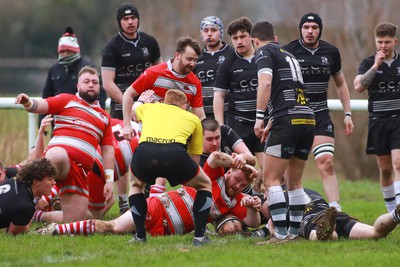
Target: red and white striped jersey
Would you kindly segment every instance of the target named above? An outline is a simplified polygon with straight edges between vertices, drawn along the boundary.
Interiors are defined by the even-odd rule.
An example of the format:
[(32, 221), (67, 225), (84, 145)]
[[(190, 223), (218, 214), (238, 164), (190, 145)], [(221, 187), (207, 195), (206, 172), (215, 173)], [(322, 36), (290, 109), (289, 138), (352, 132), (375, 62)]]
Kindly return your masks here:
[(131, 126), (133, 130), (133, 135), (130, 141), (126, 140), (123, 136), (123, 120), (116, 119), (112, 118), (111, 121), (113, 136), (113, 142), (115, 154), (115, 170), (116, 170), (115, 174), (119, 177), (125, 174), (129, 169), (134, 151), (138, 145), (139, 137), (139, 124), (135, 122), (131, 121)]
[(141, 74), (137, 80), (133, 82), (131, 86), (135, 89), (136, 92), (140, 94), (147, 90), (152, 89), (156, 93), (152, 96), (158, 100), (158, 101), (163, 102), (165, 97), (166, 92), (170, 89), (178, 89), (184, 92), (190, 105), (192, 108), (203, 107), (202, 89), (200, 81), (194, 73), (192, 72), (186, 75), (181, 75), (172, 70), (172, 60), (167, 62), (150, 67)]
[(52, 138), (49, 143), (48, 147), (59, 146), (66, 148), (71, 159), (80, 164), (86, 171), (90, 170), (93, 164), (95, 156), (95, 152), (98, 145), (112, 145), (112, 134), (109, 114), (102, 109), (99, 104), (89, 104), (77, 95), (64, 94), (60, 94), (56, 96), (45, 99), (49, 105), (48, 114), (54, 114), (54, 121), (55, 125)]
[[(194, 188), (184, 186), (176, 190), (170, 191), (157, 196), (161, 202), (164, 209), (163, 213), (168, 225), (171, 234), (184, 234), (194, 230), (194, 218), (192, 209), (196, 193)], [(222, 167), (214, 169), (210, 168), (206, 162), (204, 167), (204, 171), (210, 178), (212, 182), (212, 199), (213, 203), (210, 212), (209, 222), (229, 213), (237, 217), (241, 220), (245, 218), (247, 210), (247, 208), (240, 205), (240, 202), (243, 197), (242, 193), (233, 198), (227, 197), (225, 190), (225, 185), (224, 170)]]

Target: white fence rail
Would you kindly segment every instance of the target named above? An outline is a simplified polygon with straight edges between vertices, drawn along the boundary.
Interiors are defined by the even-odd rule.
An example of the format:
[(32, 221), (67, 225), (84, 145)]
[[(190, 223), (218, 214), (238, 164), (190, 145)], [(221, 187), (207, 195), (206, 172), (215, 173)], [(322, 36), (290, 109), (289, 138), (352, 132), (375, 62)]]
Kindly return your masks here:
[[(28, 113), (28, 148), (32, 147), (35, 143), (37, 128), (37, 114)], [(15, 98), (9, 97), (0, 98), (0, 109), (23, 109), (22, 105), (18, 105), (14, 104)], [(351, 100), (351, 107), (352, 111), (367, 111), (368, 100)], [(343, 110), (339, 99), (329, 99), (328, 102), (329, 109), (332, 111), (338, 111)], [(110, 104), (110, 99), (107, 99), (106, 104), (106, 108), (108, 108)]]

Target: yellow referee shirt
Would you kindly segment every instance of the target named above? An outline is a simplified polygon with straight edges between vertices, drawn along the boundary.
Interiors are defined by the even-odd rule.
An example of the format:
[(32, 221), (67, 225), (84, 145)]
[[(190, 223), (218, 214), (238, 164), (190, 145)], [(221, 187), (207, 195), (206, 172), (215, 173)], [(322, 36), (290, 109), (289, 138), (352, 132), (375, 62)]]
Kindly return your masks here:
[(177, 106), (160, 103), (147, 103), (136, 108), (136, 116), (138, 120), (142, 122), (142, 130), (139, 143), (144, 142), (148, 142), (164, 144), (173, 143), (180, 143), (188, 146), (188, 153), (201, 156), (203, 147), (202, 126), (199, 118), (195, 115)]

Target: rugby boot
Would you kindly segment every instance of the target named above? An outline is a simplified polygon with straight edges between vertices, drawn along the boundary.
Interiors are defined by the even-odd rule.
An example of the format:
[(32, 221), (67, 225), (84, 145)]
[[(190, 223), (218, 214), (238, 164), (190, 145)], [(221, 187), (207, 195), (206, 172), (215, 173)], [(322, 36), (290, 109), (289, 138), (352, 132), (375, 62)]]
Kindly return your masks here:
[(316, 232), (318, 240), (323, 241), (328, 240), (331, 235), (335, 229), (335, 225), (336, 221), (337, 211), (335, 207), (331, 207), (327, 209), (322, 213), (316, 217), (313, 221), (316, 225)]

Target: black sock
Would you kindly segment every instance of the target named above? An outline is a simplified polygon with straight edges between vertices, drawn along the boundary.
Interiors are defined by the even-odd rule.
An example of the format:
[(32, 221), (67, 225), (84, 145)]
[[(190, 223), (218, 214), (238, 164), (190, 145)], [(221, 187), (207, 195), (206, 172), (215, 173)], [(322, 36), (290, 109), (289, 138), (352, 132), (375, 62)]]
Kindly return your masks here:
[(195, 237), (203, 237), (205, 234), (206, 225), (208, 220), (212, 201), (212, 196), (211, 192), (203, 190), (198, 190), (200, 191), (197, 191), (193, 206), (193, 210), (195, 225)]
[(146, 236), (145, 225), (145, 221), (148, 207), (147, 206), (147, 202), (143, 193), (138, 193), (140, 194), (134, 194), (129, 197), (129, 201), (131, 208), (130, 208), (136, 228), (136, 233), (137, 237), (141, 238), (145, 238)]
[(128, 199), (129, 207), (132, 207), (133, 206), (133, 202), (134, 200), (133, 195), (129, 196)]

